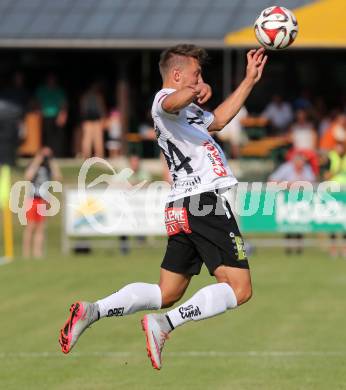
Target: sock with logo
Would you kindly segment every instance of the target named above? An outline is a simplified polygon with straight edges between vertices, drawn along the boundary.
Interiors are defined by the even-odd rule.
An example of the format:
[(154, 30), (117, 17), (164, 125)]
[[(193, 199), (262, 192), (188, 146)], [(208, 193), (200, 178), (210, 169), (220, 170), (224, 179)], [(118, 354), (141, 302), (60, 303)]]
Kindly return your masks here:
[(99, 308), (100, 318), (107, 317), (128, 315), (143, 310), (156, 310), (161, 308), (162, 302), (162, 297), (160, 288), (157, 284), (139, 283), (134, 283), (127, 285), (118, 291), (103, 299), (97, 301), (96, 303)]
[(173, 329), (187, 322), (192, 320), (196, 321), (201, 320), (215, 316), (225, 312), (226, 310), (236, 308), (237, 306), (237, 300), (233, 289), (226, 283), (218, 283), (213, 285), (207, 286), (200, 290), (186, 302), (174, 309), (167, 312), (166, 315), (168, 321)]

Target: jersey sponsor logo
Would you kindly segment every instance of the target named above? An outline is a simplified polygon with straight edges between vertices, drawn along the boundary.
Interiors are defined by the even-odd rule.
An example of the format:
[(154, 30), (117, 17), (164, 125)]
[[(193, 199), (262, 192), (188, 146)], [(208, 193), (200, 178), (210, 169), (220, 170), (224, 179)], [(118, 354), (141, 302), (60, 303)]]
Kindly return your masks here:
[(194, 189), (198, 187), (198, 186), (201, 182), (201, 180), (200, 176), (195, 176), (188, 179), (179, 181), (180, 182), (175, 182), (173, 185), (174, 188), (178, 189), (185, 189), (185, 192), (190, 192)]
[(219, 176), (221, 177), (223, 176), (227, 176), (227, 171), (225, 167), (222, 159), (217, 148), (213, 143), (209, 141), (205, 141), (203, 144), (207, 151), (207, 155), (212, 165), (214, 173)]
[(181, 307), (179, 308), (179, 312), (182, 318), (183, 319), (197, 317), (201, 315), (202, 314), (198, 306), (190, 305), (186, 307)]
[(188, 220), (187, 211), (185, 207), (170, 207), (165, 209), (165, 221), (166, 229), (168, 236), (171, 236), (180, 233), (180, 232), (191, 233), (191, 231)]
[(124, 311), (124, 307), (118, 307), (120, 308), (116, 308), (110, 309), (108, 310), (107, 317), (118, 316), (123, 316)]

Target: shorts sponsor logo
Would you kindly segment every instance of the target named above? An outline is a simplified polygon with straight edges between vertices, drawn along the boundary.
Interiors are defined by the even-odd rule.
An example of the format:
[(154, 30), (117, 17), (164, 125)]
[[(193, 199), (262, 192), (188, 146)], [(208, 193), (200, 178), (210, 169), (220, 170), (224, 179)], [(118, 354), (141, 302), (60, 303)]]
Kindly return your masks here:
[(230, 232), (229, 235), (231, 237), (232, 241), (233, 247), (238, 258), (237, 260), (246, 260), (247, 257), (246, 252), (244, 246), (244, 242), (241, 236), (237, 236), (232, 232)]
[(200, 316), (202, 314), (198, 306), (190, 305), (186, 307), (181, 307), (179, 308), (179, 312), (183, 320), (184, 319), (189, 318), (196, 317)]
[(174, 235), (180, 232), (191, 233), (191, 231), (188, 220), (187, 211), (185, 207), (170, 207), (165, 209), (165, 221), (166, 229), (168, 236)]
[(120, 308), (116, 308), (110, 309), (108, 310), (107, 317), (118, 316), (123, 316), (124, 311), (124, 307), (118, 307)]
[(227, 176), (227, 171), (225, 167), (222, 159), (220, 155), (219, 151), (215, 145), (209, 141), (207, 141), (203, 143), (203, 145), (206, 149), (208, 151), (207, 155), (212, 165), (214, 173), (219, 176), (221, 177), (223, 176)]
[(244, 246), (244, 242), (242, 238), (240, 236), (236, 236), (234, 237), (236, 249), (238, 253), (238, 260), (245, 260), (246, 258), (246, 254)]

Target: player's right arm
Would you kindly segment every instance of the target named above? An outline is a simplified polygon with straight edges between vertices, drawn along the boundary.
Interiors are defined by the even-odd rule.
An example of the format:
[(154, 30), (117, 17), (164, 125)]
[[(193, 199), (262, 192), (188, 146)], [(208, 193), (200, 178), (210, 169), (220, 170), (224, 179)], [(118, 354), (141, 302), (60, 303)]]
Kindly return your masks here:
[(191, 103), (195, 101), (199, 104), (203, 104), (210, 99), (212, 93), (211, 88), (207, 83), (201, 82), (196, 85), (192, 86), (188, 86), (167, 95), (164, 99), (162, 103), (162, 108), (165, 112), (173, 114), (178, 112), (183, 108), (187, 106)]

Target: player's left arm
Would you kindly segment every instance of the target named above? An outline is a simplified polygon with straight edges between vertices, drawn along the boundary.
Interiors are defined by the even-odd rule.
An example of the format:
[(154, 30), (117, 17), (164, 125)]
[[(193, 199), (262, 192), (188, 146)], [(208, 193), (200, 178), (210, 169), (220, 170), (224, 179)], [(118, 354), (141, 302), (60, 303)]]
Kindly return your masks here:
[(263, 54), (265, 49), (261, 48), (257, 50), (250, 50), (247, 54), (247, 61), (246, 76), (235, 91), (218, 106), (214, 111), (214, 119), (208, 128), (208, 131), (217, 131), (223, 129), (238, 112), (243, 105), (255, 85), (260, 79), (262, 75), (264, 67), (267, 61), (267, 55)]

